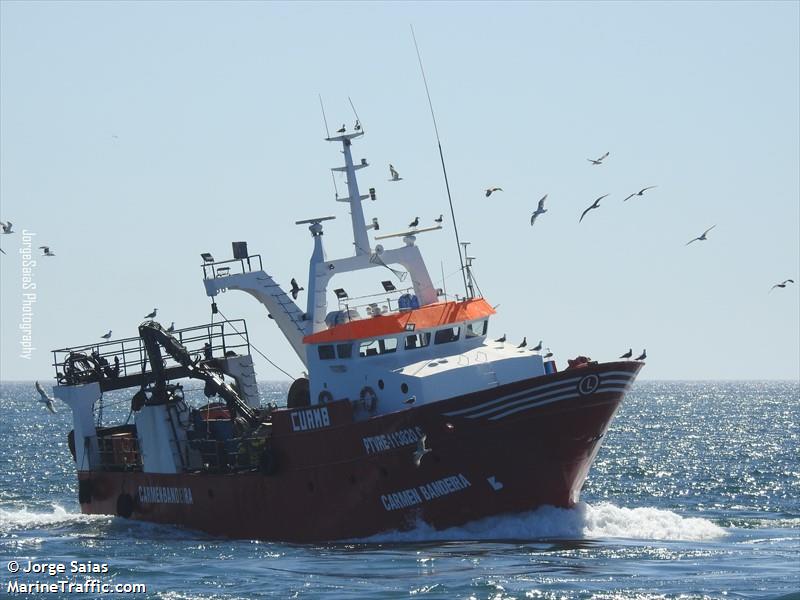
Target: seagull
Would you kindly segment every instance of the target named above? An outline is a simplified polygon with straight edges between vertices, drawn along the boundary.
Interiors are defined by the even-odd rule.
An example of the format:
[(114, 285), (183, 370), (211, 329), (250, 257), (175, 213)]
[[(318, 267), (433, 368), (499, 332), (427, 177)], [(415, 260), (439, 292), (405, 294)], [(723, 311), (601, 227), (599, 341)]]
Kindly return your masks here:
[(346, 125), (344, 123), (341, 128), (338, 131), (337, 129), (337, 133), (345, 133), (346, 129)]
[(403, 401), (404, 404), (414, 404), (416, 400), (416, 396), (411, 396)]
[(550, 358), (554, 355), (553, 354), (548, 347), (547, 352), (543, 358), (545, 359)]
[(504, 335), (494, 341), (497, 343), (505, 343), (506, 339), (506, 334), (502, 334)]
[(55, 253), (51, 252), (49, 246), (40, 246), (39, 248), (43, 250), (43, 256), (49, 256), (47, 257), (55, 256)]
[(292, 295), (293, 299), (297, 300), (298, 293), (304, 289), (302, 286), (301, 288), (293, 277), (291, 280), (291, 288), (290, 292)]
[(356, 131), (360, 131), (361, 129), (361, 127), (360, 120), (357, 119), (354, 126), (354, 130)]
[(523, 341), (516, 347), (519, 348), (525, 348), (527, 345), (527, 341), (526, 337), (523, 337)]
[(685, 244), (687, 246), (695, 241), (706, 241), (707, 239), (707, 233), (713, 229), (716, 225), (715, 225), (705, 231), (702, 235), (691, 240)]
[(402, 179), (397, 171), (393, 166), (392, 164), (389, 164), (389, 167), (391, 179), (388, 181), (398, 181), (402, 180)]
[(39, 402), (43, 403), (48, 410), (55, 415), (56, 411), (53, 405), (53, 398), (50, 397), (37, 380), (35, 383), (35, 387), (40, 396)]
[(101, 336), (102, 339), (108, 340), (111, 338), (112, 334), (112, 330), (109, 330), (109, 332)]
[(2, 233), (5, 234), (9, 234), (13, 233), (13, 228), (12, 230), (13, 225), (12, 222), (4, 222), (0, 221), (0, 225), (2, 228)]
[(540, 340), (538, 344), (533, 349), (532, 347), (532, 351), (540, 352), (542, 348), (542, 341)]
[(173, 333), (175, 330), (174, 320), (168, 328), (167, 327), (167, 332), (169, 333)]
[(409, 225), (409, 227), (414, 228), (416, 228), (419, 224), (419, 217), (417, 216)]
[(646, 349), (644, 349), (640, 356), (639, 356), (634, 360), (639, 361), (643, 361), (647, 358)]
[(372, 229), (376, 230), (376, 231), (380, 229), (379, 222), (377, 217), (373, 217), (372, 220)]
[(657, 188), (656, 187), (658, 186), (650, 186), (642, 189), (638, 192), (631, 194), (623, 200), (626, 201), (635, 196), (642, 196), (646, 190)]
[(579, 220), (579, 224), (585, 216), (590, 210), (594, 209), (599, 208), (599, 202), (604, 198), (608, 196), (610, 194), (606, 194), (596, 199), (592, 205), (585, 210), (583, 212), (580, 219)]
[(633, 353), (631, 348), (630, 350), (619, 357), (621, 359), (629, 359), (631, 358)]
[(487, 188), (485, 191), (485, 196), (487, 197), (491, 196), (492, 193), (498, 191), (503, 191), (502, 188), (498, 187), (494, 187), (492, 188)]
[(417, 443), (417, 447), (413, 454), (413, 461), (416, 467), (419, 467), (422, 459), (427, 453), (431, 452), (431, 449), (425, 447), (425, 444), (427, 436), (423, 434)]
[(531, 226), (533, 226), (535, 221), (538, 216), (548, 211), (544, 207), (544, 203), (547, 197), (547, 193), (539, 200), (538, 204), (537, 209), (532, 213), (530, 221)]
[(771, 289), (770, 290), (771, 293), (772, 289), (779, 288), (784, 288), (786, 287), (788, 283), (796, 283), (791, 279), (787, 279), (780, 283), (773, 285)]
[(440, 214), (438, 218), (435, 219), (435, 222), (441, 224), (443, 221), (443, 214)]
[(606, 152), (605, 154), (600, 157), (596, 159), (586, 159), (594, 165), (600, 165), (604, 159), (608, 157), (610, 153)]
[(152, 319), (156, 317), (158, 308), (154, 308), (152, 312), (145, 316), (144, 318), (148, 319)]

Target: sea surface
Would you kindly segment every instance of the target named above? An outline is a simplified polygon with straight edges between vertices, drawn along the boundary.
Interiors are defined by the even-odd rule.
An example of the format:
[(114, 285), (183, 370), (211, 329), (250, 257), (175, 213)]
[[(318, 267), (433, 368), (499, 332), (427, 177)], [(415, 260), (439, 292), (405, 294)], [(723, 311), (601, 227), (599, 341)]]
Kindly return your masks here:
[[(586, 483), (581, 502), (573, 511), (546, 507), (525, 514), (497, 517), (442, 532), (423, 527), (407, 532), (389, 532), (365, 540), (309, 545), (224, 540), (186, 529), (80, 515), (74, 466), (65, 441), (72, 422), (69, 409), (58, 401), (56, 416), (45, 411), (31, 383), (0, 383), (0, 598), (160, 598), (164, 599), (305, 598), (378, 599), (386, 598), (543, 599), (800, 598), (800, 384), (793, 382), (637, 382), (617, 415)], [(109, 565), (109, 573), (93, 576), (111, 584), (146, 584), (147, 592), (136, 594), (59, 593), (8, 594), (8, 582), (56, 582), (65, 576), (9, 574), (7, 567), (12, 559), (24, 566), (28, 561), (66, 564), (68, 571), (72, 560)], [(104, 422), (126, 419), (130, 397), (119, 392), (104, 397)], [(260, 383), (263, 401), (283, 402), (288, 384)], [(87, 575), (65, 575), (71, 581), (84, 582)], [(199, 388), (187, 396), (202, 399)]]

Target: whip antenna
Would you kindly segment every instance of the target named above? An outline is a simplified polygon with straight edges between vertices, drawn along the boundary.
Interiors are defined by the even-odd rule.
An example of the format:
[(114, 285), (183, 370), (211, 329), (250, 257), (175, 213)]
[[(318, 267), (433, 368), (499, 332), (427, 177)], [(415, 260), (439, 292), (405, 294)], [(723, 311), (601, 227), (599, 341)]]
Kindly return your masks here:
[(411, 31), (427, 96), (433, 122), (446, 188), (457, 245), (458, 254), (465, 291), (468, 295), (468, 289), (464, 263), (456, 220), (443, 153), (433, 107), (417, 41), (414, 32), (413, 25), (411, 25)]

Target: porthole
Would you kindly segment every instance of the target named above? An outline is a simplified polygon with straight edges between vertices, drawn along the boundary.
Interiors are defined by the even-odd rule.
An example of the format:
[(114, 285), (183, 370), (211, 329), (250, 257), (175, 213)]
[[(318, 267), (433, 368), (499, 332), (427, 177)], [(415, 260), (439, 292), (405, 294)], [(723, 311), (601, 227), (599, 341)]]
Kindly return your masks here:
[(406, 383), (402, 383), (400, 387), (402, 393), (405, 394), (407, 393), (409, 389), (407, 384)]
[(385, 386), (384, 381), (381, 379), (378, 380), (378, 385), (379, 389), (383, 390)]

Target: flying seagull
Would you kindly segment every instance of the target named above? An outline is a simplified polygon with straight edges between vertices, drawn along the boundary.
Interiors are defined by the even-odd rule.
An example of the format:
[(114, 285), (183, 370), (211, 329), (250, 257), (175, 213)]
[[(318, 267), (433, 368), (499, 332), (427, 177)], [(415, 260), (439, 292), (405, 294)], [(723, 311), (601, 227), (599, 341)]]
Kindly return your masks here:
[(643, 361), (647, 359), (646, 349), (643, 349), (643, 350), (640, 356), (639, 356), (634, 360), (639, 361)]
[(0, 227), (2, 227), (2, 233), (5, 234), (9, 234), (13, 233), (13, 228), (12, 230), (13, 225), (12, 222), (4, 222), (0, 221)]
[(297, 282), (296, 283), (296, 279), (292, 278), (291, 281), (291, 288), (290, 293), (292, 294), (292, 298), (296, 300), (300, 291), (304, 290), (304, 288), (299, 286)]
[(606, 152), (605, 154), (600, 157), (596, 159), (586, 159), (594, 165), (600, 165), (604, 159), (608, 157), (610, 153)]
[(55, 415), (56, 411), (53, 405), (53, 398), (50, 397), (37, 380), (35, 383), (35, 387), (40, 396), (39, 402), (43, 403), (47, 409)]
[(435, 219), (435, 221), (436, 223), (441, 224), (443, 221), (443, 214), (440, 214), (438, 218)]
[(101, 336), (102, 339), (108, 340), (111, 338), (112, 334), (112, 330), (109, 330), (109, 332)]
[(145, 316), (144, 318), (148, 319), (152, 319), (156, 317), (158, 308), (154, 308), (152, 312)]
[(708, 232), (709, 232), (717, 225), (714, 225), (708, 229), (701, 235), (691, 240), (685, 244), (687, 246), (695, 241), (706, 241)]
[(496, 343), (505, 343), (506, 339), (506, 334), (504, 333), (501, 337), (495, 340)]
[(525, 348), (527, 345), (527, 341), (526, 337), (523, 337), (523, 341), (516, 347), (519, 348)]
[(657, 188), (656, 187), (658, 186), (650, 186), (642, 189), (638, 192), (636, 192), (630, 195), (623, 200), (626, 201), (635, 196), (642, 196), (646, 190)]
[(537, 209), (532, 213), (530, 221), (531, 226), (533, 226), (535, 221), (539, 215), (540, 215), (548, 211), (544, 207), (544, 203), (547, 197), (547, 193), (539, 200), (538, 204)]
[(498, 187), (494, 187), (492, 188), (487, 188), (485, 191), (485, 196), (487, 197), (491, 196), (492, 193), (498, 191), (503, 191), (502, 188)]
[(608, 196), (610, 194), (606, 194), (594, 200), (594, 203), (585, 210), (583, 212), (579, 220), (579, 224), (582, 221), (585, 216), (589, 211), (594, 209), (599, 208), (599, 202), (604, 198)]
[(619, 357), (621, 359), (629, 359), (631, 358), (633, 353), (631, 348), (630, 350)]
[(337, 133), (345, 133), (346, 129), (346, 125), (344, 123), (341, 128), (337, 130)]
[(778, 288), (784, 288), (786, 287), (788, 283), (796, 283), (791, 279), (787, 279), (780, 283), (773, 285), (771, 289), (770, 288), (770, 293), (773, 289)]
[(427, 453), (431, 452), (431, 449), (425, 447), (426, 437), (427, 437), (424, 433), (418, 441), (416, 449), (413, 454), (413, 461), (416, 467), (419, 467), (422, 459)]
[(535, 347), (531, 349), (533, 351), (540, 352), (542, 348), (542, 342), (540, 339), (539, 343)]
[(393, 166), (392, 164), (389, 164), (389, 167), (391, 179), (388, 181), (398, 181), (402, 180), (402, 179), (397, 171)]
[(49, 246), (40, 246), (39, 248), (43, 250), (43, 256), (49, 256), (47, 257), (55, 256), (55, 253), (51, 252)]
[(417, 216), (408, 226), (412, 228), (416, 228), (419, 224), (419, 217)]
[(170, 326), (166, 329), (168, 333), (172, 333), (176, 330), (175, 329), (174, 321), (172, 321)]

